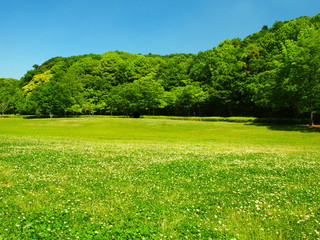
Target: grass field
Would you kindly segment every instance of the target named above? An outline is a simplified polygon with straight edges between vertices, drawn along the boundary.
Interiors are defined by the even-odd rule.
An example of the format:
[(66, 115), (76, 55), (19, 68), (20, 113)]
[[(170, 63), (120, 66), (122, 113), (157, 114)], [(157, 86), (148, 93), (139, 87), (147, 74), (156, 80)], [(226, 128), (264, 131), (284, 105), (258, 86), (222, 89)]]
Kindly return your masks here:
[(320, 239), (320, 132), (303, 127), (270, 125), (266, 126), (249, 123), (210, 122), (157, 119), (91, 118), (69, 119), (17, 119), (0, 119), (0, 239), (223, 239)]

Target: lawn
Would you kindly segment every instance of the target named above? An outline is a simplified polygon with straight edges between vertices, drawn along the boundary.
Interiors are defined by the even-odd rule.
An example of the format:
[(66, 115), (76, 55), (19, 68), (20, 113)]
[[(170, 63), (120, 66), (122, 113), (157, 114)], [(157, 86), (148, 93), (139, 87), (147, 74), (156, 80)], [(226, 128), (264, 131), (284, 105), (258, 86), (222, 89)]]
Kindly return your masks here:
[(293, 126), (261, 125), (250, 123), (212, 122), (156, 119), (102, 118), (57, 119), (13, 119), (0, 119), (0, 239), (209, 239), (320, 239), (320, 132), (306, 127)]

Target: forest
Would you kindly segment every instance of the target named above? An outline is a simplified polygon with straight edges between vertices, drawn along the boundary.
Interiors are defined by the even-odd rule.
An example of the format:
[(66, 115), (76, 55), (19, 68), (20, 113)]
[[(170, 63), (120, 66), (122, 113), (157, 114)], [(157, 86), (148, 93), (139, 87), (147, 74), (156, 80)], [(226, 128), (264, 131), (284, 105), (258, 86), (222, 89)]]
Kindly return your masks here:
[(52, 58), (40, 65), (35, 64), (20, 80), (4, 78), (0, 78), (0, 114), (24, 114), (40, 116), (61, 116), (87, 114), (140, 116), (142, 115), (215, 116), (245, 116), (293, 118), (308, 117), (313, 125), (314, 117), (320, 110), (320, 14), (312, 17), (302, 17), (289, 21), (276, 21), (272, 27), (263, 26), (261, 30), (243, 39), (227, 39), (211, 49), (197, 54), (173, 54), (164, 56), (153, 54), (132, 54), (120, 51), (112, 51), (101, 54), (89, 54), (77, 56)]

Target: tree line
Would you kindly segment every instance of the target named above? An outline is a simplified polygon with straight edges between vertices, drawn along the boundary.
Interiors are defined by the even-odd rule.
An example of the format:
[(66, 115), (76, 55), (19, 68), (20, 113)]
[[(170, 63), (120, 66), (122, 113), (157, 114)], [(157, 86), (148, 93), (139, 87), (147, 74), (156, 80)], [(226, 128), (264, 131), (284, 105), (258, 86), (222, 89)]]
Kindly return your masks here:
[(10, 79), (0, 79), (0, 113), (11, 113), (59, 116), (75, 114), (121, 114), (138, 116), (142, 114), (219, 116), (247, 115), (261, 117), (296, 117), (308, 115), (312, 124), (314, 114), (320, 111), (320, 14), (313, 17), (302, 17), (289, 21), (279, 21), (274, 23), (272, 27), (264, 26), (261, 30), (243, 39), (227, 39), (212, 49), (196, 54), (173, 54), (164, 56), (153, 54), (134, 54), (118, 51), (113, 51), (102, 54), (91, 54), (67, 57), (55, 57), (39, 65), (35, 65), (20, 80)]

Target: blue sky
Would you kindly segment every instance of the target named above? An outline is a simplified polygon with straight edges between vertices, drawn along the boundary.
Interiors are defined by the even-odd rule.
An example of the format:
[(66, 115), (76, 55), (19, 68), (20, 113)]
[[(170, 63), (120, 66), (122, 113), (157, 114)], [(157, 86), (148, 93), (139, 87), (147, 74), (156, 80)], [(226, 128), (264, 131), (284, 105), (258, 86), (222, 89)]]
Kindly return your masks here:
[(20, 79), (35, 64), (41, 64), (52, 57), (61, 56), (65, 57), (93, 53), (100, 54), (109, 51), (117, 50), (143, 54), (152, 53), (164, 55), (174, 53), (195, 53), (213, 48), (223, 40), (239, 37), (243, 38), (261, 29), (263, 25), (271, 26), (276, 21), (290, 20), (300, 16), (313, 16), (320, 13), (320, 0), (176, 0), (20, 0), (0, 0), (0, 77), (10, 77)]

